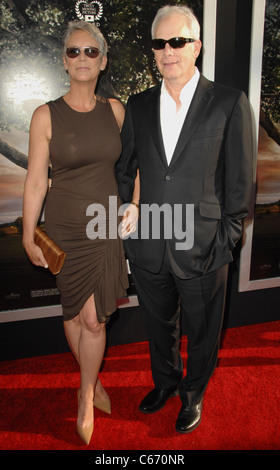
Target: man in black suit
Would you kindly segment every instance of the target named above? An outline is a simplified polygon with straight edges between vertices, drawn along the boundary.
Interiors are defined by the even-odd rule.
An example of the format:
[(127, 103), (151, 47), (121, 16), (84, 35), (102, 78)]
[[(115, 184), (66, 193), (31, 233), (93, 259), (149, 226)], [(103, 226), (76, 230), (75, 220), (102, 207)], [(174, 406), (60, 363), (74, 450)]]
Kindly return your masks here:
[[(152, 26), (152, 45), (158, 69), (163, 78), (162, 83), (130, 98), (127, 103), (125, 120), (122, 131), (123, 153), (116, 167), (116, 174), (120, 195), (124, 202), (132, 202), (128, 209), (132, 213), (139, 202), (139, 229), (124, 242), (149, 340), (152, 372), (155, 388), (141, 401), (140, 410), (144, 413), (152, 413), (161, 409), (169, 398), (179, 392), (182, 405), (176, 423), (176, 430), (184, 434), (198, 427), (201, 420), (203, 398), (207, 385), (216, 365), (226, 292), (228, 265), (232, 260), (232, 251), (242, 234), (242, 220), (248, 213), (252, 187), (253, 144), (250, 106), (244, 93), (210, 81), (200, 74), (195, 64), (201, 48), (199, 23), (188, 7), (168, 6), (159, 9)], [(188, 342), (187, 374), (183, 379), (183, 364), (179, 349), (180, 331), (179, 324), (180, 314), (184, 317)], [(140, 177), (140, 199), (133, 192), (137, 170)]]

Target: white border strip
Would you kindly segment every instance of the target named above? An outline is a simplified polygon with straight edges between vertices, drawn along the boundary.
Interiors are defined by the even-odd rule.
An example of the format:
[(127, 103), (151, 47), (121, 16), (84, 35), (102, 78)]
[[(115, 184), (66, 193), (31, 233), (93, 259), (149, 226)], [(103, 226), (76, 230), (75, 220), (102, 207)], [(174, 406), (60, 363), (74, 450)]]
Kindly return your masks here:
[(35, 308), (16, 310), (11, 310), (0, 312), (0, 323), (14, 322), (18, 321), (27, 320), (50, 317), (58, 316), (62, 315), (62, 310), (61, 305), (55, 305), (51, 306), (41, 307)]
[[(54, 306), (39, 307), (27, 309), (16, 310), (12, 310), (0, 312), (0, 324), (3, 323), (14, 322), (26, 320), (31, 320), (35, 319), (53, 317), (58, 316), (62, 316), (62, 309), (61, 305), (52, 305)], [(126, 298), (117, 301), (117, 308), (123, 308), (134, 307), (138, 306), (138, 299), (136, 295), (133, 295)]]
[(215, 77), (215, 66), (216, 44), (216, 22), (217, 4), (217, 0), (204, 0), (203, 13), (203, 57), (202, 72), (204, 76), (210, 80), (214, 81)]

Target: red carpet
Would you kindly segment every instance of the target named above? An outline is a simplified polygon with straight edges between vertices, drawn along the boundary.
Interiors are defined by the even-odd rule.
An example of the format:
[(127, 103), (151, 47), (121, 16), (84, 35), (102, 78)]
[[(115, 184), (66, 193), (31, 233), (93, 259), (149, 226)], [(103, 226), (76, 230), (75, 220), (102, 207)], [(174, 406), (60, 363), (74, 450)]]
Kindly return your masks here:
[[(223, 332), (218, 365), (206, 392), (201, 425), (194, 432), (184, 435), (175, 432), (175, 421), (180, 408), (179, 397), (171, 398), (162, 410), (153, 415), (144, 415), (138, 411), (139, 402), (152, 387), (148, 347), (147, 343), (141, 343), (110, 347), (106, 354), (100, 379), (111, 397), (113, 415), (109, 416), (97, 410), (95, 414), (95, 428), (91, 444), (88, 448), (82, 445), (75, 433), (76, 414), (77, 408), (76, 390), (79, 386), (79, 375), (76, 364), (70, 353), (4, 362), (0, 363), (0, 450), (81, 450), (85, 449), (116, 450), (280, 450), (280, 321), (229, 329)], [(182, 341), (182, 351), (186, 350), (186, 337)]]

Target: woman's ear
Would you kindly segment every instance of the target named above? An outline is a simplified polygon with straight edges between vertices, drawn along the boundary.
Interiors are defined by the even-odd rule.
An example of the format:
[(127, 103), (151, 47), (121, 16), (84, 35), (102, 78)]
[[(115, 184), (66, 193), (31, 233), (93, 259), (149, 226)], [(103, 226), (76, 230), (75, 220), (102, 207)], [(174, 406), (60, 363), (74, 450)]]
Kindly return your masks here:
[(64, 54), (63, 57), (63, 63), (66, 73), (68, 73), (68, 68), (66, 58)]
[(103, 55), (105, 56), (102, 56), (101, 64), (100, 69), (102, 71), (104, 71), (107, 65), (107, 56)]

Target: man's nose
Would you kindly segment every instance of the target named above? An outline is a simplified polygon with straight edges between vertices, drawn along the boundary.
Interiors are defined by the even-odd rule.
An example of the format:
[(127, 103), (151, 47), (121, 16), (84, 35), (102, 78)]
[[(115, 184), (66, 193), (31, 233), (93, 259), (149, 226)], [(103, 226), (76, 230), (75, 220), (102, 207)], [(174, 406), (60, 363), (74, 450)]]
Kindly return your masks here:
[(173, 53), (173, 48), (168, 44), (170, 43), (166, 43), (164, 49), (164, 53), (167, 55), (172, 55)]

